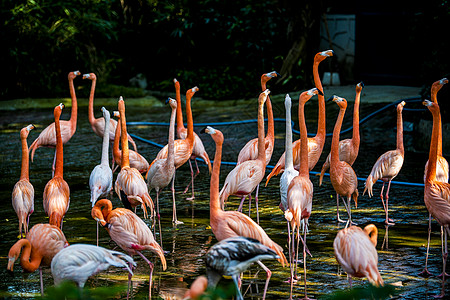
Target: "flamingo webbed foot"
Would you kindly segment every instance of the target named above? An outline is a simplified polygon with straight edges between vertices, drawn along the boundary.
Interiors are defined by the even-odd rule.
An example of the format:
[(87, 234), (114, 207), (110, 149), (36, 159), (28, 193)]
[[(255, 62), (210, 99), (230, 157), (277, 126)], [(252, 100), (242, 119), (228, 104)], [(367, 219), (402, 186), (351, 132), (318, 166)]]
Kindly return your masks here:
[(433, 276), (433, 274), (429, 272), (427, 268), (424, 268), (423, 271), (418, 274), (418, 276), (426, 278)]

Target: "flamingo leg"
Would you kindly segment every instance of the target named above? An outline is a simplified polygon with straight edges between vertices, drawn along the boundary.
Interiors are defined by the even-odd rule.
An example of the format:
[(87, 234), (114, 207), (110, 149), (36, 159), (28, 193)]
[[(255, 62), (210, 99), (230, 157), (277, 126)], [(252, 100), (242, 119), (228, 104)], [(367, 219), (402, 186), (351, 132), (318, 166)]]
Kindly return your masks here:
[(97, 220), (96, 233), (96, 244), (98, 248), (99, 243), (98, 245), (99, 235), (99, 223)]
[(266, 272), (267, 276), (265, 284), (265, 286), (263, 294), (263, 300), (265, 299), (268, 286), (272, 273), (261, 261), (257, 261), (257, 262)]
[[(132, 273), (129, 272), (128, 277), (128, 281), (127, 296), (127, 300), (129, 299), (130, 293), (130, 287), (132, 287), (131, 285)], [(131, 262), (129, 262), (129, 266), (132, 271), (133, 266)]]
[(56, 148), (55, 150), (54, 159), (52, 165), (52, 178), (53, 178), (55, 170), (56, 156)]
[[(256, 208), (257, 214), (257, 222), (259, 225), (259, 216), (258, 201), (259, 187), (259, 183), (256, 190), (255, 201)], [(249, 210), (250, 212), (250, 207)]]
[(427, 249), (426, 256), (425, 266), (422, 272), (418, 274), (420, 275), (419, 276), (425, 277), (429, 277), (432, 275), (427, 268), (429, 251), (431, 234), (431, 223), (432, 217), (430, 212), (429, 217), (428, 235), (427, 245)]
[(184, 195), (188, 190), (190, 185), (192, 185), (192, 197), (186, 198), (186, 200), (193, 200), (195, 198), (194, 195), (194, 178), (195, 178), (191, 161), (191, 159), (188, 159), (191, 173), (191, 181), (185, 189), (183, 193)]
[(385, 233), (382, 246), (381, 248), (382, 250), (384, 249), (388, 250), (389, 234), (388, 235), (389, 225), (385, 225)]
[[(289, 299), (292, 299), (293, 288), (294, 280), (294, 252), (293, 254), (295, 247), (294, 240), (295, 240), (294, 236), (295, 232), (295, 230), (293, 227), (292, 234), (292, 238), (290, 238), (290, 240), (292, 244), (292, 247), (290, 244), (289, 248), (290, 266), (290, 295)], [(289, 227), (289, 223), (288, 221), (288, 225)]]
[(243, 204), (245, 200), (246, 196), (245, 195), (241, 197), (241, 201), (239, 206), (238, 209), (239, 212), (242, 212), (243, 206)]
[(159, 229), (160, 243), (161, 248), (163, 248), (162, 240), (161, 223), (160, 219), (159, 204), (159, 197), (160, 191), (158, 188), (156, 197), (157, 205), (157, 216)]
[(341, 219), (340, 220), (339, 211), (339, 194), (336, 193), (336, 199), (337, 203), (336, 201), (337, 207), (337, 218), (338, 222), (339, 222), (343, 223), (347, 221), (345, 221)]
[(304, 291), (305, 297), (302, 299), (309, 299), (307, 295), (307, 290), (306, 273), (306, 267), (307, 269), (306, 262), (306, 236), (307, 230), (304, 230), (303, 248), (303, 255), (304, 273)]
[[(443, 256), (445, 252), (444, 249), (444, 228), (445, 227), (441, 226), (441, 248), (442, 254)], [(442, 272), (440, 275), (437, 276), (440, 278), (442, 278), (443, 274)], [(445, 276), (449, 276), (446, 272), (445, 275)]]
[(174, 184), (175, 180), (175, 174), (177, 173), (174, 173), (172, 180), (171, 188), (173, 201), (173, 217), (172, 221), (174, 225), (183, 224), (183, 222), (182, 221), (178, 221), (177, 218), (176, 207), (175, 190)]
[(391, 180), (389, 180), (387, 189), (385, 199), (386, 197), (386, 208), (385, 206), (386, 218), (385, 223), (388, 225), (395, 225), (395, 224), (392, 219), (389, 218), (388, 213), (388, 205), (389, 197), (389, 193), (391, 182)]
[(243, 297), (240, 291), (240, 277), (237, 275), (233, 275), (232, 278), (236, 287), (236, 298), (239, 300), (243, 300)]
[(136, 250), (137, 253), (148, 263), (150, 268), (149, 281), (149, 299), (151, 299), (151, 295), (152, 279), (153, 270), (154, 266), (153, 263), (148, 260), (141, 252)]
[(448, 225), (446, 225), (443, 231), (444, 231), (444, 237), (445, 251), (443, 254), (443, 263), (442, 282), (442, 286), (441, 293), (438, 295), (434, 297), (438, 298), (444, 298), (445, 294), (445, 285), (446, 267), (446, 263), (448, 254), (447, 241), (447, 235)]

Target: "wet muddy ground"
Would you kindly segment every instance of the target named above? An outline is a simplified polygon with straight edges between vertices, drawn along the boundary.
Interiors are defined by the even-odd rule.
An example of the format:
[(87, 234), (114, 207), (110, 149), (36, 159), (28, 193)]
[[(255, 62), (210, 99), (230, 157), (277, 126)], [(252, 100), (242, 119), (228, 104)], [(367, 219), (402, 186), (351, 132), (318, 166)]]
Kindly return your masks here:
[[(423, 201), (423, 187), (395, 184), (391, 186), (389, 210), (397, 225), (384, 228), (384, 213), (379, 196), (381, 184), (376, 183), (373, 199), (362, 195), (364, 182), (360, 181), (358, 186), (360, 194), (357, 210), (352, 206), (353, 218), (361, 227), (373, 222), (379, 229), (378, 243), (379, 269), (386, 284), (397, 284), (392, 299), (416, 299), (430, 298), (440, 292), (441, 280), (435, 277), (423, 278), (418, 276), (425, 262), (428, 214)], [(172, 209), (170, 190), (165, 188), (160, 199), (163, 241), (168, 267), (163, 273), (159, 260), (148, 252), (148, 256), (155, 264), (153, 296), (171, 299), (180, 298), (196, 277), (205, 273), (204, 254), (216, 241), (209, 226), (209, 176), (207, 167), (199, 162), (200, 172), (195, 181), (195, 201), (188, 201), (182, 192), (190, 179), (189, 165), (185, 165), (177, 170), (176, 183), (178, 218), (185, 223), (174, 228), (171, 223)], [(0, 183), (0, 226), (3, 232), (0, 246), (0, 297), (11, 299), (36, 298), (39, 294), (39, 273), (25, 274), (17, 262), (13, 277), (6, 272), (8, 250), (17, 241), (17, 218), (11, 204), (11, 192), (20, 175), (20, 149), (19, 130), (31, 122), (39, 127), (29, 134), (28, 144), (35, 139), (43, 128), (53, 121), (53, 108), (61, 99), (24, 100), (12, 109), (10, 103), (0, 108), (1, 121), (0, 126), (0, 172), (2, 179)], [(91, 218), (88, 181), (90, 172), (100, 162), (101, 139), (94, 134), (87, 120), (87, 98), (79, 99), (79, 108), (77, 132), (64, 148), (64, 176), (71, 189), (70, 207), (64, 219), (63, 230), (69, 243), (84, 243), (95, 244), (96, 222)], [(309, 221), (307, 241), (312, 257), (307, 258), (309, 295), (319, 299), (348, 288), (347, 276), (339, 268), (334, 257), (332, 244), (337, 232), (344, 224), (336, 222), (336, 208), (335, 193), (327, 176), (322, 186), (318, 186), (318, 177), (313, 172), (310, 177), (314, 185), (313, 211)], [(395, 108), (391, 107), (362, 125), (360, 153), (353, 167), (359, 178), (365, 179), (379, 155), (395, 147)], [(195, 123), (223, 122), (256, 119), (257, 99), (215, 102), (199, 100), (194, 96), (192, 103)], [(260, 224), (272, 239), (283, 247), (287, 255), (287, 229), (283, 215), (279, 209), (279, 177), (274, 177), (267, 187), (260, 186)], [(30, 180), (35, 189), (35, 211), (31, 218), (31, 225), (49, 221), (43, 210), (42, 195), (45, 184), (51, 179), (51, 165), (55, 151), (46, 147), (36, 150), (35, 160), (30, 165)], [(128, 99), (125, 96), (127, 121), (169, 122), (170, 109), (162, 104), (163, 98)], [(422, 184), (424, 167), (428, 154), (414, 151), (415, 131), (405, 131), (405, 163), (396, 181)], [(217, 126), (225, 135), (223, 161), (235, 162), (240, 149), (248, 140), (257, 136), (256, 122), (242, 125)], [(277, 261), (266, 261), (272, 273), (267, 299), (285, 299), (289, 297), (289, 285), (285, 281), (289, 276), (289, 267), (283, 268)], [(266, 274), (255, 264), (243, 278), (243, 291), (247, 291), (245, 298), (260, 299)], [(86, 288), (126, 284), (127, 274), (122, 270), (112, 268), (88, 280)], [(135, 257), (138, 266), (133, 277), (133, 297), (138, 300), (148, 295), (148, 265), (139, 257)], [(167, 126), (128, 126), (128, 132), (161, 144), (167, 144)], [(439, 225), (433, 220), (432, 240), (429, 263), (429, 270), (436, 275), (441, 273), (442, 263)], [(275, 165), (284, 150), (284, 122), (277, 122), (275, 126), (276, 144), (270, 165)], [(317, 97), (305, 106), (308, 131), (315, 134), (317, 127)], [(159, 148), (137, 140), (138, 151), (151, 162)], [(95, 99), (95, 115), (99, 118), (101, 105), (112, 111), (117, 109), (117, 99)], [(337, 105), (327, 102), (327, 132), (331, 133), (337, 116)], [(272, 96), (275, 118), (284, 118), (284, 95)], [(361, 98), (361, 117), (376, 110), (386, 104), (366, 104)], [(404, 122), (411, 122), (430, 112), (404, 111)], [(332, 144), (328, 136), (321, 158), (313, 171), (319, 172)], [(214, 155), (214, 143), (208, 135), (200, 135), (212, 160)], [(110, 249), (117, 247), (102, 228), (100, 245)], [(49, 268), (44, 268), (44, 285), (49, 288), (54, 282)], [(353, 106), (350, 101), (343, 128), (351, 126)], [(64, 99), (66, 106), (61, 119), (70, 119), (70, 100)], [(232, 166), (221, 165), (221, 186)], [(230, 197), (227, 210), (237, 209), (239, 202), (238, 198)], [(294, 286), (295, 296), (303, 296), (303, 285)], [(355, 279), (354, 287), (368, 286), (368, 281)], [(297, 105), (293, 105), (292, 114), (297, 128)], [(114, 194), (113, 207), (122, 207), (118, 197)], [(291, 98), (298, 99), (299, 93), (292, 93)], [(223, 280), (221, 285), (226, 286), (231, 280)], [(410, 107), (422, 108), (420, 104), (414, 103)], [(126, 295), (118, 293), (115, 298), (122, 298)], [(351, 137), (350, 132), (340, 138)], [(195, 127), (197, 133), (202, 127)], [(150, 196), (156, 197), (154, 190)], [(244, 213), (249, 208), (245, 204)], [(342, 216), (346, 216), (342, 206)]]

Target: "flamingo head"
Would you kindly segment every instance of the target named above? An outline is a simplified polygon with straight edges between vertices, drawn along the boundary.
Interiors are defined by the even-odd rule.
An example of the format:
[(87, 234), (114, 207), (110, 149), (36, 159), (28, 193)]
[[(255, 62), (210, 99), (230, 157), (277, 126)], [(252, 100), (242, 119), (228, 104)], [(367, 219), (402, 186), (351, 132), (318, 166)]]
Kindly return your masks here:
[(120, 114), (119, 111), (113, 111), (113, 117), (115, 117), (120, 118)]
[(33, 124), (29, 124), (29, 125), (21, 129), (20, 133), (20, 137), (25, 139), (27, 138), (30, 131), (36, 128), (35, 127)]
[(312, 89), (305, 91), (301, 93), (299, 98), (301, 103), (304, 104), (313, 96), (319, 94), (319, 95), (323, 95), (323, 94), (320, 90), (316, 88), (312, 88)]
[(222, 132), (210, 126), (208, 126), (201, 130), (201, 133), (205, 133), (210, 134), (213, 139), (216, 143), (217, 144), (222, 145), (223, 141), (223, 136)]
[(83, 74), (83, 79), (85, 79), (96, 80), (97, 79), (95, 74), (93, 73), (86, 73), (88, 74)]
[(103, 116), (106, 120), (107, 117), (109, 120), (110, 116), (110, 112), (104, 107), (102, 107), (101, 110), (103, 114)]
[(364, 87), (364, 83), (362, 81), (360, 82), (356, 85), (356, 92), (361, 92)]
[(180, 89), (180, 85), (179, 81), (175, 78), (173, 80), (175, 87), (175, 89), (179, 90)]
[(55, 119), (59, 119), (60, 115), (61, 117), (62, 109), (64, 108), (64, 104), (62, 103), (61, 103), (55, 107), (54, 112)]
[(70, 80), (73, 80), (77, 76), (81, 75), (80, 71), (72, 71), (74, 72), (70, 72), (68, 75), (68, 79)]
[(406, 104), (405, 101), (401, 101), (397, 106), (397, 111), (401, 112), (402, 111), (405, 104)]
[(198, 91), (199, 91), (199, 88), (196, 86), (192, 88), (188, 90), (187, 89), (186, 96), (186, 100), (190, 100), (194, 94)]
[(287, 111), (291, 109), (292, 102), (291, 98), (289, 94), (286, 94), (285, 99), (285, 107)]
[(344, 108), (344, 110), (347, 106), (347, 102), (346, 99), (335, 95), (334, 95), (327, 100), (329, 101), (334, 101), (340, 108)]
[(271, 79), (275, 77), (281, 76), (278, 72), (274, 71), (271, 72), (267, 73), (266, 73), (261, 76), (261, 82), (264, 83), (265, 83)]
[(165, 104), (169, 104), (172, 109), (176, 109), (177, 107), (177, 101), (174, 99), (169, 97), (165, 102)]
[(425, 100), (421, 103), (425, 106), (431, 111), (429, 112), (436, 113), (440, 113), (440, 109), (438, 103), (430, 101), (431, 100)]
[(332, 50), (326, 50), (321, 52), (320, 52), (315, 55), (314, 59), (315, 61), (320, 62), (326, 59), (327, 57), (334, 56), (334, 51)]

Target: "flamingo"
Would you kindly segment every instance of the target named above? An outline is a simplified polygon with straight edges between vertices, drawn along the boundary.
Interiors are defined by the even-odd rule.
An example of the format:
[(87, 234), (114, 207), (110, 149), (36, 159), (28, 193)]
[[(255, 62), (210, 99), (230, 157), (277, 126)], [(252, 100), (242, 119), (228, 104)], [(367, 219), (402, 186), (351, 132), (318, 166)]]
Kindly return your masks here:
[[(447, 161), (442, 155), (442, 124), (440, 124), (439, 128), (438, 145), (438, 152), (436, 170), (436, 177), (437, 181), (444, 182), (448, 182), (449, 174), (449, 166)], [(437, 103), (437, 93), (448, 81), (447, 77), (437, 81), (432, 84), (431, 91), (431, 101)], [(431, 221), (432, 217), (430, 213), (429, 216), (428, 236), (427, 245), (427, 251), (425, 265), (424, 269), (419, 275), (427, 277), (431, 275), (427, 268), (429, 248), (430, 241), (431, 235)], [(428, 167), (428, 160), (425, 166), (424, 177), (424, 183), (426, 180), (426, 175)], [(444, 230), (441, 226), (441, 232)]]
[(33, 185), (29, 182), (29, 159), (28, 155), (29, 153), (27, 143), (27, 138), (31, 130), (35, 128), (34, 125), (31, 124), (21, 129), (20, 134), (22, 149), (21, 176), (19, 180), (14, 186), (12, 194), (12, 205), (18, 217), (19, 221), (19, 234), (21, 238), (23, 238), (22, 229), (25, 231), (25, 235), (27, 234), (29, 226), (29, 220), (30, 216), (34, 211), (34, 189)]
[(176, 208), (173, 177), (175, 173), (174, 156), (174, 135), (175, 121), (177, 106), (177, 100), (170, 98), (165, 102), (170, 104), (171, 110), (170, 124), (169, 128), (168, 147), (168, 156), (164, 159), (160, 159), (153, 163), (149, 170), (147, 174), (147, 182), (149, 189), (149, 193), (153, 188), (156, 190), (157, 216), (160, 234), (160, 244), (162, 247), (162, 238), (160, 218), (159, 207), (159, 195), (162, 189), (165, 188), (172, 180), (172, 184), (171, 191), (172, 189), (173, 209), (173, 216), (172, 223), (177, 219), (176, 214)]
[[(91, 212), (92, 217), (104, 227), (108, 232), (112, 240), (121, 248), (131, 256), (138, 254), (140, 256), (148, 263), (150, 268), (149, 283), (149, 299), (151, 299), (151, 291), (153, 268), (153, 264), (140, 252), (144, 250), (150, 250), (159, 256), (164, 270), (166, 270), (167, 266), (163, 250), (159, 244), (154, 239), (152, 232), (142, 219), (128, 209), (120, 208), (112, 209), (112, 204), (110, 200), (106, 199), (101, 199), (96, 203)], [(128, 284), (130, 287), (131, 279), (131, 274), (129, 274), (129, 280)], [(122, 135), (122, 140), (125, 138)]]
[[(326, 136), (326, 125), (325, 102), (324, 96), (319, 95), (319, 99), (318, 126), (316, 135), (312, 138), (308, 138), (308, 155), (309, 170), (313, 169), (317, 163), (322, 152)], [(320, 63), (328, 57), (333, 56), (334, 53), (331, 49), (317, 53), (314, 58), (313, 69), (314, 82), (317, 89), (323, 93), (323, 88), (320, 79), (318, 68)], [(271, 172), (267, 177), (266, 186), (272, 177), (277, 175), (284, 171), (285, 165), (285, 154), (284, 152)], [(294, 168), (299, 171), (300, 165), (299, 151), (300, 147), (300, 141), (296, 140), (293, 144), (293, 150)]]
[(368, 224), (363, 231), (360, 227), (352, 226), (340, 230), (337, 234), (333, 244), (334, 251), (337, 262), (341, 265), (345, 272), (347, 273), (350, 287), (352, 287), (352, 277), (366, 277), (372, 285), (379, 286), (383, 286), (384, 284), (383, 280), (378, 270), (378, 257), (376, 248), (378, 231), (376, 226), (372, 224)]
[[(200, 172), (198, 166), (196, 158), (198, 157), (204, 160), (208, 167), (210, 174), (211, 172), (211, 163), (209, 157), (199, 136), (193, 131), (194, 137), (194, 144), (192, 154), (189, 161), (189, 165), (191, 170), (191, 177), (192, 179), (184, 191), (185, 194), (189, 187), (194, 181), (194, 180), (199, 173)], [(187, 130), (184, 126), (183, 119), (181, 103), (180, 84), (178, 80), (174, 79), (174, 83), (176, 92), (177, 110), (176, 116), (177, 120), (177, 137), (180, 139), (186, 139), (187, 135)], [(194, 176), (191, 160), (194, 160), (196, 167), (196, 172)], [(190, 200), (194, 199), (194, 190), (192, 185), (192, 196)]]
[(106, 195), (112, 191), (112, 186), (113, 174), (111, 169), (109, 165), (108, 151), (109, 143), (109, 136), (110, 132), (109, 128), (110, 124), (110, 112), (103, 107), (101, 108), (105, 122), (104, 123), (105, 128), (104, 129), (102, 148), (101, 163), (94, 168), (90, 175), (89, 183), (91, 194), (91, 202), (93, 207), (98, 197)]
[[(174, 160), (175, 168), (177, 169), (186, 163), (191, 157), (193, 152), (195, 139), (193, 128), (193, 120), (191, 106), (191, 101), (193, 96), (199, 89), (198, 87), (194, 87), (186, 91), (186, 101), (187, 129), (187, 134), (185, 138), (180, 138), (174, 141), (174, 154), (175, 152)], [(159, 152), (156, 157), (153, 161), (150, 166), (159, 159), (167, 158), (168, 152), (168, 145), (165, 145)], [(177, 224), (181, 224), (183, 223), (177, 220), (173, 223)], [(191, 184), (193, 185), (194, 176), (191, 176)], [(194, 200), (194, 195), (190, 198), (186, 198), (189, 200)], [(179, 104), (178, 102), (176, 107), (181, 106), (181, 99)], [(193, 175), (192, 166), (191, 167), (191, 175)], [(177, 116), (183, 114), (177, 112)], [(179, 124), (180, 120), (176, 123)]]
[(115, 191), (126, 208), (131, 209), (140, 205), (144, 213), (144, 218), (147, 218), (147, 207), (149, 207), (153, 217), (154, 204), (148, 192), (147, 186), (141, 174), (137, 169), (130, 167), (129, 153), (128, 144), (126, 123), (125, 110), (125, 104), (121, 95), (118, 102), (118, 107), (120, 115), (121, 137), (122, 148), (121, 169), (116, 179), (115, 186)]
[(132, 257), (117, 251), (113, 251), (102, 247), (85, 244), (75, 244), (67, 247), (58, 252), (54, 257), (51, 263), (51, 271), (54, 279), (55, 285), (59, 285), (63, 281), (68, 280), (75, 281), (80, 288), (83, 288), (89, 277), (107, 269), (111, 266), (122, 268), (126, 268), (131, 275), (134, 275), (129, 265), (136, 266), (136, 264), (132, 258)]
[(200, 275), (202, 276), (197, 277), (191, 285), (190, 289), (186, 291), (186, 292), (183, 297), (183, 300), (191, 299), (192, 300), (199, 300), (206, 290), (208, 286), (208, 280), (206, 276)]
[[(251, 201), (251, 193), (256, 189), (255, 201), (257, 213), (257, 222), (259, 225), (258, 197), (259, 185), (264, 176), (266, 165), (265, 163), (266, 159), (264, 132), (264, 104), (270, 92), (267, 88), (265, 91), (261, 93), (258, 99), (258, 156), (256, 160), (248, 160), (236, 166), (227, 176), (219, 195), (222, 209), (224, 208), (224, 204), (230, 195), (234, 195), (241, 196), (241, 202), (238, 211), (241, 212), (242, 210), (243, 203), (247, 195), (249, 196), (249, 201)], [(250, 213), (250, 207), (249, 209), (249, 215)]]
[[(149, 163), (142, 155), (135, 151), (129, 149), (129, 159), (130, 167), (138, 170), (141, 174), (147, 171), (149, 167)], [(119, 148), (119, 145), (121, 133), (121, 126), (117, 126), (115, 130), (115, 136), (113, 144), (113, 166), (115, 162), (117, 167), (113, 167), (113, 174), (117, 169), (121, 164), (122, 156), (122, 152)], [(114, 111), (113, 116), (118, 118), (120, 122), (120, 114), (118, 111)]]
[(65, 247), (69, 245), (61, 229), (53, 225), (47, 224), (35, 224), (27, 234), (26, 239), (19, 239), (11, 248), (8, 255), (8, 261), (7, 270), (13, 272), (14, 263), (19, 258), (21, 250), (23, 249), (22, 255), (20, 259), (20, 263), (24, 271), (29, 272), (33, 272), (39, 268), (40, 279), (41, 295), (44, 294), (41, 266), (50, 266), (52, 260), (55, 255)]
[(338, 117), (334, 128), (331, 147), (330, 170), (330, 178), (332, 185), (336, 192), (337, 214), (337, 218), (339, 222), (344, 222), (339, 217), (339, 196), (346, 197), (347, 199), (347, 204), (344, 199), (344, 204), (346, 208), (349, 218), (345, 227), (352, 223), (351, 216), (351, 210), (350, 201), (352, 197), (357, 208), (357, 202), (358, 194), (357, 185), (358, 183), (356, 174), (350, 164), (344, 161), (339, 161), (339, 140), (340, 132), (347, 105), (346, 99), (334, 95), (332, 99), (340, 108)]
[[(74, 134), (76, 130), (77, 122), (77, 100), (74, 86), (73, 81), (77, 76), (81, 74), (79, 71), (75, 71), (68, 74), (69, 87), (70, 91), (72, 107), (70, 119), (68, 121), (64, 120), (60, 120), (62, 143), (65, 144), (69, 141)], [(31, 159), (33, 162), (35, 150), (40, 147), (45, 147), (56, 148), (55, 123), (53, 122), (43, 130), (31, 145), (29, 149), (31, 152)], [(55, 170), (56, 154), (56, 150), (52, 166), (53, 174)]]
[[(304, 279), (304, 291), (305, 295), (304, 299), (310, 299), (307, 297), (306, 274), (306, 234), (308, 230), (308, 222), (312, 209), (313, 185), (309, 177), (308, 160), (308, 146), (307, 131), (304, 111), (304, 107), (307, 101), (313, 96), (322, 93), (316, 88), (301, 93), (299, 100), (299, 107), (300, 141), (300, 169), (298, 175), (293, 178), (290, 183), (287, 190), (286, 199), (287, 204), (285, 214), (286, 219), (292, 228), (292, 250), (295, 250), (294, 241), (294, 233), (297, 228), (297, 249), (300, 226), (302, 226), (304, 232), (303, 247)], [(291, 292), (290, 296), (292, 299), (292, 292), (294, 277), (294, 268), (292, 263), (290, 263), (291, 271)], [(296, 260), (298, 262), (298, 250)], [(290, 254), (291, 262), (293, 261)]]
[(437, 103), (426, 100), (422, 103), (431, 111), (433, 118), (433, 128), (431, 140), (424, 192), (424, 202), (429, 212), (443, 228), (445, 248), (443, 254), (442, 290), (438, 298), (443, 298), (445, 295), (446, 262), (448, 254), (447, 237), (450, 232), (449, 228), (450, 220), (450, 185), (446, 182), (441, 182), (437, 180), (437, 162), (439, 147), (439, 136), (441, 121), (440, 109), (438, 103)]
[[(266, 159), (265, 164), (268, 165), (271, 159), (273, 151), (275, 138), (274, 135), (274, 123), (272, 106), (269, 95), (266, 101), (268, 120), (268, 125), (267, 134), (265, 138), (265, 151)], [(238, 156), (237, 165), (238, 165), (245, 161), (250, 160), (256, 160), (258, 156), (258, 138), (254, 138), (248, 142), (241, 150)], [(261, 76), (261, 85), (262, 91), (266, 91), (266, 83), (271, 79), (281, 75), (275, 71), (271, 71), (273, 72), (266, 73)]]
[(274, 250), (262, 244), (258, 241), (247, 237), (238, 236), (225, 239), (212, 246), (205, 255), (207, 277), (201, 276), (192, 285), (187, 296), (194, 299), (202, 294), (207, 288), (214, 289), (224, 274), (226, 276), (231, 276), (236, 287), (236, 299), (243, 299), (242, 295), (239, 289), (240, 285), (240, 274), (246, 270), (255, 262), (267, 259), (278, 259), (280, 258)]
[(43, 202), (44, 210), (49, 218), (49, 223), (58, 227), (62, 228), (62, 221), (69, 207), (70, 201), (70, 191), (69, 186), (63, 178), (63, 144), (61, 135), (60, 122), (59, 118), (60, 118), (64, 105), (61, 103), (55, 107), (54, 111), (56, 138), (56, 152), (55, 150), (56, 158), (54, 177), (45, 185), (43, 196)]
[[(221, 241), (231, 237), (241, 236), (256, 239), (262, 244), (274, 250), (279, 257), (279, 260), (283, 267), (287, 262), (286, 258), (283, 253), (283, 248), (271, 240), (265, 231), (255, 222), (249, 217), (237, 211), (225, 211), (221, 209), (219, 194), (219, 177), (222, 153), (223, 134), (218, 130), (208, 126), (203, 131), (211, 135), (216, 144), (216, 148), (210, 184), (210, 222), (211, 228), (217, 240)], [(264, 290), (263, 299), (264, 299), (267, 291), (268, 285), (271, 276), (271, 272), (261, 261), (256, 261), (266, 272), (267, 276)]]
[[(358, 155), (360, 142), (359, 121), (359, 109), (361, 92), (364, 87), (363, 81), (356, 85), (356, 94), (353, 113), (353, 131), (351, 139), (344, 139), (339, 142), (339, 160), (347, 162), (351, 167), (356, 159)], [(321, 186), (324, 174), (330, 166), (330, 162), (331, 154), (328, 154), (327, 158), (322, 167), (320, 175), (319, 184)]]
[[(373, 194), (372, 189), (377, 180), (379, 179), (383, 180), (383, 184), (380, 195), (385, 213), (386, 218), (384, 222), (388, 225), (394, 225), (393, 220), (388, 218), (388, 205), (390, 185), (392, 180), (397, 176), (401, 169), (403, 164), (404, 158), (403, 133), (402, 112), (405, 102), (403, 101), (397, 105), (397, 146), (395, 150), (387, 151), (378, 158), (365, 182), (365, 188), (363, 194), (367, 191), (370, 198)], [(388, 183), (386, 194), (384, 198), (383, 196), (384, 186), (387, 181)], [(384, 200), (385, 197), (386, 202)]]
[[(105, 124), (104, 118), (95, 118), (93, 105), (94, 103), (94, 97), (97, 79), (96, 74), (92, 73), (83, 74), (83, 79), (88, 79), (92, 81), (88, 109), (88, 119), (94, 133), (99, 137), (103, 138), (104, 134)], [(114, 133), (117, 125), (117, 121), (113, 119), (110, 119), (109, 134), (109, 141), (114, 142), (115, 137)], [(128, 133), (128, 141), (132, 144), (135, 151), (137, 152), (137, 148), (136, 144), (130, 135)]]

